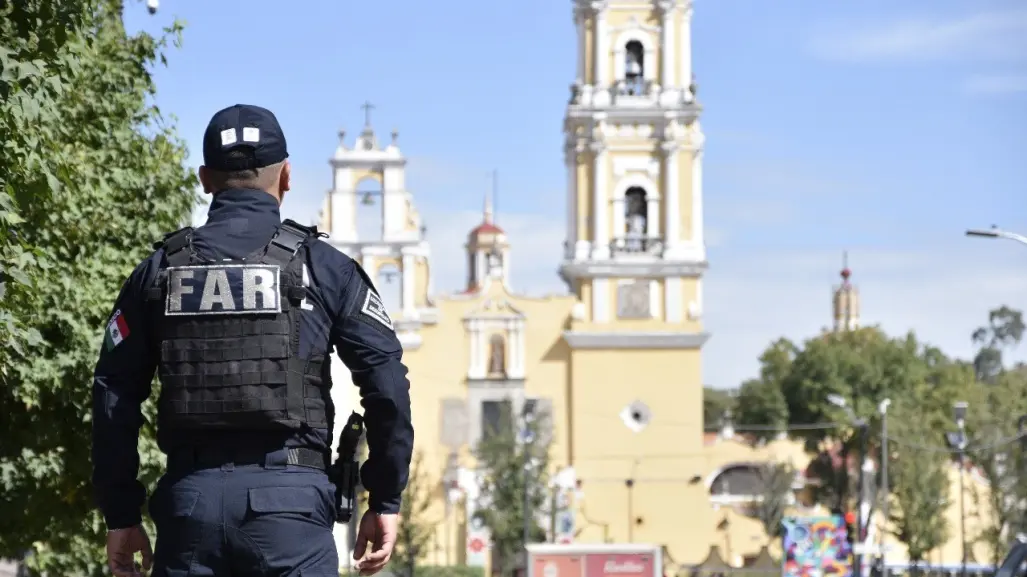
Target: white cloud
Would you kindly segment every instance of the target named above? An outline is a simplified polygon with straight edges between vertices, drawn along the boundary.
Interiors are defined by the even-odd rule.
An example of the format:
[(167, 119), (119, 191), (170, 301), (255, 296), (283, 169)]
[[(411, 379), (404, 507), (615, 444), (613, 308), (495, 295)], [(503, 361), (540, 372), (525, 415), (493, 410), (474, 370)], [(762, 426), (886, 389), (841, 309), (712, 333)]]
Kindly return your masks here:
[(1027, 93), (1027, 75), (977, 75), (967, 79), (964, 84), (964, 89), (967, 93), (975, 95), (1003, 95)]
[(1027, 10), (1020, 8), (992, 11), (944, 19), (924, 16), (887, 23), (854, 28), (849, 24), (826, 26), (813, 36), (809, 47), (816, 56), (829, 60), (853, 62), (907, 62), (969, 60), (1019, 61), (1027, 58), (1027, 44), (1022, 39), (1027, 36)]

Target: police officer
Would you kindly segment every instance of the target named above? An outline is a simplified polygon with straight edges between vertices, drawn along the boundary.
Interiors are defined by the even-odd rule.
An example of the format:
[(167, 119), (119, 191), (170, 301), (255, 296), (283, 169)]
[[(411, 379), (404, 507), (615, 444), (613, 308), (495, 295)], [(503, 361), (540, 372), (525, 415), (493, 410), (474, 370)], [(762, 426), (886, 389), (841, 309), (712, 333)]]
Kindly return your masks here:
[[(206, 192), (213, 194), (206, 225), (169, 234), (129, 276), (117, 299), (95, 371), (93, 390), (93, 481), (107, 526), (107, 558), (114, 575), (141, 575), (134, 553), (142, 553), (142, 568), (163, 576), (208, 575), (338, 575), (339, 560), (333, 537), (335, 487), (327, 476), (334, 411), (330, 395), (332, 349), (349, 369), (362, 397), (369, 456), (361, 471), (362, 484), (369, 490), (368, 511), (360, 521), (353, 555), (362, 576), (375, 574), (387, 564), (396, 538), (400, 498), (407, 482), (413, 441), (407, 373), (392, 322), (369, 277), (358, 264), (321, 240), (317, 231), (280, 218), (279, 206), (291, 183), (286, 141), (275, 115), (259, 106), (235, 105), (215, 114), (205, 132), (200, 180)], [(140, 520), (146, 489), (137, 479), (139, 460), (137, 446), (142, 404), (149, 396), (155, 371), (161, 383), (157, 404), (157, 445), (168, 457), (166, 470), (148, 503), (159, 535), (154, 554)]]

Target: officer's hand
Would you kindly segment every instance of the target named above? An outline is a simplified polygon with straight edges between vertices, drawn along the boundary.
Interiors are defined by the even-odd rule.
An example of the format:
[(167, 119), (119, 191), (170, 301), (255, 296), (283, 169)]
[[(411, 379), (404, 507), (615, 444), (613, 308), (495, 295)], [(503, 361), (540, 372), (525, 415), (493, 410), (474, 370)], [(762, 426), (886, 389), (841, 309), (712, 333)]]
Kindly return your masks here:
[[(379, 514), (368, 510), (361, 519), (358, 530), (353, 556), (360, 576), (367, 576), (376, 574), (389, 562), (397, 537), (399, 516), (395, 514)], [(367, 549), (369, 543), (373, 545), (373, 549), (368, 553)]]
[(136, 552), (142, 552), (142, 569), (148, 572), (152, 565), (153, 555), (149, 539), (141, 524), (133, 527), (108, 531), (106, 546), (109, 567), (116, 577), (135, 577), (144, 575), (134, 558)]

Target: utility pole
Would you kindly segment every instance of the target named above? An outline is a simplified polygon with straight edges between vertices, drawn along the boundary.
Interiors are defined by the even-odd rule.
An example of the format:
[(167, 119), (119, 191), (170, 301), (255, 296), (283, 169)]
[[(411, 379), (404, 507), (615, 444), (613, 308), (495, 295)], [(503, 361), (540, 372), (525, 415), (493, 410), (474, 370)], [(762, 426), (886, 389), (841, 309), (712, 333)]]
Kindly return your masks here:
[(866, 471), (868, 463), (869, 423), (861, 419), (856, 422), (858, 427), (860, 448), (859, 453), (858, 491), (859, 497), (857, 511), (857, 544), (859, 548), (855, 555), (854, 570), (854, 577), (862, 577), (866, 529), (866, 519), (864, 519), (864, 512), (868, 503), (866, 476)]
[(953, 414), (958, 430), (953, 433), (947, 433), (946, 438), (951, 447), (957, 450), (959, 458), (960, 492), (960, 526), (961, 548), (961, 577), (967, 577), (968, 545), (966, 537), (965, 514), (965, 459), (968, 442), (965, 430), (965, 420), (969, 403), (960, 401), (953, 404)]
[(881, 416), (882, 445), (881, 450), (881, 473), (882, 479), (881, 484), (883, 525), (880, 529), (878, 538), (881, 575), (887, 575), (887, 569), (884, 537), (889, 520), (890, 492), (888, 466), (890, 455), (888, 448), (887, 412), (892, 400), (886, 399), (879, 404), (879, 412)]
[[(827, 397), (828, 402), (844, 410), (851, 420), (857, 430), (859, 446), (859, 463), (856, 522), (856, 538), (853, 544), (854, 554), (853, 577), (862, 577), (863, 569), (865, 526), (864, 514), (868, 509), (869, 502), (867, 496), (866, 470), (869, 466), (868, 456), (869, 430), (869, 424), (867, 420), (858, 416), (854, 409), (843, 396), (831, 393)], [(842, 470), (844, 474), (844, 494), (848, 489), (848, 455), (847, 444), (843, 444)], [(846, 504), (844, 497), (840, 496), (838, 500), (838, 507), (843, 511)]]
[[(1021, 493), (1023, 492), (1023, 488), (1027, 482), (1027, 415), (1023, 415), (1018, 420), (1018, 431), (1021, 453), (1020, 457), (1023, 469), (1021, 469), (1019, 483), (1021, 487)], [(1022, 535), (1027, 535), (1027, 509), (1021, 510), (1021, 516), (1019, 533)]]

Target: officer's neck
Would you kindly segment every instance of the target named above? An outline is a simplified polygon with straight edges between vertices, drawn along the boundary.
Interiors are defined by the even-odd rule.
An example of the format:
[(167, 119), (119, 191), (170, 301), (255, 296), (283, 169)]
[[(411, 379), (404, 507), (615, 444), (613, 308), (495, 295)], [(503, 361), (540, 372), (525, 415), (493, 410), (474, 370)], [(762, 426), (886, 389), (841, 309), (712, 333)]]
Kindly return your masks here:
[(267, 191), (238, 188), (236, 189), (227, 189), (214, 194), (208, 213), (209, 218), (224, 213), (236, 213), (240, 211), (271, 212), (279, 214), (279, 199)]

